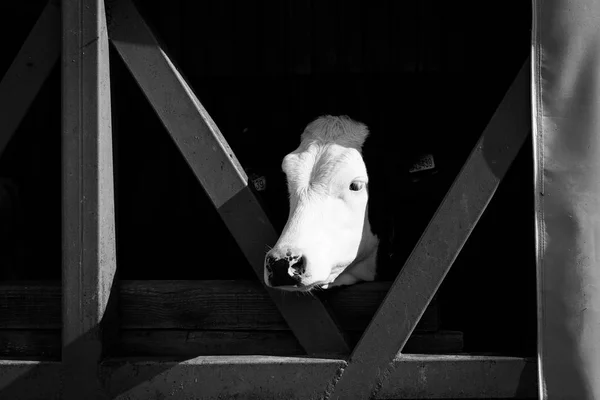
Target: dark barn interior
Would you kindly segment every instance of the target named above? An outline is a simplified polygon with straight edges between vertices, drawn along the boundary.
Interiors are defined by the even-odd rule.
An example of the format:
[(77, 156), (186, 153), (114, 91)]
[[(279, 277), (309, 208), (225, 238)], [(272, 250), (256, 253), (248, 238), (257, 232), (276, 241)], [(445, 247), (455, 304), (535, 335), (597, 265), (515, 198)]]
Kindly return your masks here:
[[(397, 236), (398, 270), (411, 251), (529, 53), (531, 13), (529, 2), (337, 1), (283, 1), (273, 2), (217, 0), (199, 2), (176, 0), (165, 2), (139, 2), (138, 6), (248, 172), (266, 178), (266, 189), (257, 193), (276, 229), (281, 230), (286, 220), (288, 208), (284, 176), (280, 168), (282, 157), (298, 145), (303, 126), (321, 114), (346, 114), (369, 125), (375, 156), (368, 162), (377, 182), (372, 197), (381, 201), (383, 213), (393, 219)], [(257, 279), (203, 190), (119, 56), (111, 52), (111, 66), (119, 278), (123, 280), (202, 280)], [(527, 141), (438, 292), (442, 328), (464, 333), (464, 352), (530, 356), (536, 353), (535, 258), (533, 212), (533, 168), (531, 142)], [(59, 281), (61, 276), (61, 138), (60, 65), (56, 66), (0, 160), (0, 280)], [(0, 34), (10, 39), (5, 42), (0, 72), (5, 73), (45, 2), (30, 1), (0, 4), (1, 13), (10, 12), (20, 26), (0, 25)], [(408, 172), (412, 162), (422, 154), (432, 154), (437, 168), (417, 176)]]

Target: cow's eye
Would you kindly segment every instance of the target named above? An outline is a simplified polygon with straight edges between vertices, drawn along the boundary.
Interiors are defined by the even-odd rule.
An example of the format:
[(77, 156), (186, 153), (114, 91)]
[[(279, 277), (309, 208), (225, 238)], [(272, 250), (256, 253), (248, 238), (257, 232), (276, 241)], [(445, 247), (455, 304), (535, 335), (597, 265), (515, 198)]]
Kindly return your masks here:
[(365, 187), (365, 183), (360, 181), (354, 181), (350, 184), (349, 189), (352, 191), (360, 191)]

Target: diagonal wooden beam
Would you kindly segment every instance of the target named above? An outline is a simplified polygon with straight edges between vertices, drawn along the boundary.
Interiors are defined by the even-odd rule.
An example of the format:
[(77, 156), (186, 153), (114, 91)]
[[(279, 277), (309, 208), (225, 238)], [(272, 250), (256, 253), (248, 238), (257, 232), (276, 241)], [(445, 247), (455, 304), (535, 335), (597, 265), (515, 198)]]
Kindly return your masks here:
[(64, 370), (64, 399), (103, 398), (99, 375), (99, 364), (107, 349), (109, 334), (117, 331), (114, 288), (116, 269), (116, 256), (110, 85), (109, 47), (104, 4), (104, 0), (66, 0), (62, 2), (63, 30), (62, 82), (63, 108), (62, 132), (63, 136), (63, 258), (62, 283), (63, 319), (62, 336), (63, 340), (62, 363)]
[(59, 58), (61, 42), (60, 35), (61, 18), (60, 13), (60, 2), (52, 0), (48, 2), (11, 65), (0, 82), (0, 156), (24, 117), (47, 77)]
[[(261, 282), (263, 281), (263, 261), (267, 245), (273, 245), (277, 238), (275, 230), (248, 185), (248, 178), (218, 128), (182, 76), (162, 49), (157, 40), (130, 0), (115, 1), (111, 9), (112, 20), (109, 29), (112, 42), (148, 99), (211, 200)], [(324, 306), (317, 298), (310, 296), (291, 296), (270, 288), (266, 288), (291, 329), (308, 354), (349, 353), (349, 348), (341, 332)]]
[(402, 349), (488, 204), (505, 174), (531, 130), (529, 60), (521, 69), (428, 226), (393, 284), (375, 316), (352, 354), (348, 365), (335, 385), (330, 397), (334, 399), (367, 398), (374, 397), (385, 379), (393, 369), (392, 361)]

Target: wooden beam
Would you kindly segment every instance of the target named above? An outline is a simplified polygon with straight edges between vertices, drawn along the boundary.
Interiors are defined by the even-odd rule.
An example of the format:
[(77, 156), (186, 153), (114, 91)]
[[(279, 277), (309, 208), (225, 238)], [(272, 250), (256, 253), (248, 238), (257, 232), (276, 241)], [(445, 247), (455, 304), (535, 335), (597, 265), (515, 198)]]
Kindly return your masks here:
[[(235, 357), (219, 356), (206, 356), (192, 359), (181, 363), (170, 361), (108, 361), (103, 364), (103, 374), (113, 397), (119, 395), (132, 399), (142, 399), (159, 396), (183, 398), (200, 396), (204, 399), (231, 398), (255, 398), (318, 399), (323, 397), (323, 389), (337, 369), (347, 364), (342, 360), (289, 357), (240, 356)], [(453, 356), (404, 356), (397, 361), (398, 367), (392, 374), (377, 398), (413, 399), (418, 398), (535, 398), (536, 385), (535, 362), (520, 358)]]
[[(331, 375), (341, 366), (346, 365), (343, 360), (318, 359), (297, 357), (275, 357), (253, 356), (232, 357), (206, 356), (181, 362), (166, 361), (108, 360), (102, 363), (102, 377), (110, 392), (111, 398), (121, 395), (131, 400), (152, 398), (158, 396), (183, 398), (200, 396), (204, 399), (233, 398), (267, 398), (312, 399), (321, 398), (323, 389)], [(507, 357), (449, 356), (434, 356), (404, 355), (394, 360), (394, 369), (378, 394), (377, 399), (409, 399), (508, 398), (537, 399), (536, 361), (527, 359)], [(0, 398), (15, 399), (37, 399), (60, 398), (61, 368), (58, 362), (0, 361)]]
[(61, 24), (60, 1), (50, 0), (43, 10), (13, 62), (0, 82), (0, 157), (21, 122), (50, 72), (58, 60), (60, 53), (60, 28)]
[[(120, 357), (167, 357), (181, 359), (210, 355), (216, 356), (249, 355), (257, 354), (275, 356), (303, 356), (307, 354), (291, 331), (235, 331), (156, 329), (121, 329), (119, 341), (111, 350), (111, 354)], [(46, 329), (27, 330), (23, 329), (0, 329), (0, 359), (7, 358), (46, 360), (59, 360), (61, 351), (61, 333), (59, 329), (50, 330)], [(416, 333), (410, 337), (406, 346), (406, 352), (417, 354), (457, 354), (463, 351), (463, 332), (449, 331), (427, 333)], [(352, 343), (356, 343), (362, 334), (362, 331), (350, 331), (348, 335)]]
[(26, 359), (56, 361), (60, 360), (62, 348), (61, 329), (42, 330), (38, 329), (34, 330), (26, 329), (0, 329), (0, 359)]
[(113, 288), (116, 260), (110, 90), (109, 48), (104, 5), (103, 0), (66, 0), (62, 2), (63, 40), (62, 69), (63, 95), (63, 266), (62, 283), (63, 327), (62, 331), (63, 345), (62, 358), (65, 376), (65, 399), (101, 398), (103, 389), (98, 378), (98, 367), (107, 345), (106, 334), (110, 332), (111, 319), (115, 316)]
[[(206, 355), (247, 355), (300, 356), (307, 355), (291, 331), (223, 330), (141, 329), (121, 329), (119, 340), (111, 350), (111, 355), (122, 357), (167, 357), (185, 359)], [(44, 329), (29, 330), (19, 329), (0, 329), (0, 359), (6, 358), (56, 360), (60, 359), (61, 349), (61, 329), (48, 330)], [(461, 353), (463, 349), (463, 336), (461, 332), (451, 331), (440, 331), (431, 333), (416, 333), (411, 336), (405, 348), (407, 352), (417, 354), (454, 354)], [(362, 334), (362, 331), (347, 331), (352, 344), (356, 343)]]
[[(288, 326), (258, 281), (229, 281), (209, 280), (206, 281), (121, 281), (120, 299), (123, 327), (129, 329), (144, 329), (149, 328), (168, 329), (265, 330), (288, 330)], [(320, 294), (327, 302), (340, 327), (346, 330), (364, 330), (390, 287), (392, 282), (369, 282), (330, 292), (326, 291)], [(420, 331), (432, 331), (438, 328), (437, 308), (433, 307)]]
[(511, 398), (526, 399), (537, 399), (537, 365), (535, 360), (511, 357), (500, 357), (457, 355), (440, 356), (436, 355), (402, 355), (394, 360), (388, 377), (384, 382), (376, 398), (383, 399), (447, 399), (470, 398), (490, 399), (494, 398), (505, 399)]
[(21, 400), (30, 400), (61, 399), (62, 369), (60, 362), (38, 361), (26, 361), (22, 360), (16, 361), (4, 360), (0, 360), (0, 399)]
[[(162, 49), (157, 40), (130, 0), (116, 1), (111, 11), (112, 21), (109, 28), (111, 40), (163, 123), (216, 208), (241, 250), (261, 281), (263, 281), (263, 261), (267, 246), (276, 243), (277, 235), (268, 218), (248, 185), (246, 175), (223, 136), (183, 77)], [(349, 348), (342, 333), (321, 302), (313, 296), (287, 296), (281, 291), (266, 288), (279, 310), (305, 350), (310, 354), (348, 354)]]
[[(119, 281), (119, 310), (122, 329), (176, 329), (229, 330), (289, 330), (288, 326), (269, 296), (258, 281), (243, 280), (159, 281), (150, 280), (146, 281)], [(33, 281), (13, 282), (0, 282), (0, 329), (61, 329), (61, 282), (43, 281)], [(364, 331), (392, 284), (388, 282), (367, 282), (330, 291), (324, 291), (316, 294), (327, 302), (340, 327), (345, 330)], [(439, 328), (438, 302), (433, 300), (416, 328), (416, 332), (433, 332)]]
[[(302, 356), (306, 354), (294, 336), (290, 331), (240, 331), (151, 329), (137, 330), (122, 330), (119, 348), (114, 352), (120, 356), (159, 357), (181, 357), (186, 359), (204, 355), (253, 355)], [(420, 354), (456, 354), (463, 351), (463, 336), (461, 332), (451, 331), (441, 331), (432, 333), (417, 333), (412, 335), (406, 346), (406, 352)], [(25, 343), (13, 333), (13, 348), (19, 343), (19, 352), (28, 351), (28, 354), (38, 354), (40, 350), (52, 355), (51, 349), (48, 345), (52, 343), (51, 336), (30, 337), (33, 341)], [(351, 343), (356, 343), (362, 334), (362, 331), (351, 331), (347, 333)], [(15, 331), (0, 331), (0, 344), (7, 333)]]
[(428, 305), (494, 194), (499, 184), (531, 130), (529, 60), (521, 69), (444, 199), (391, 288), (370, 325), (351, 355), (348, 368), (343, 371), (331, 394), (332, 399), (368, 398), (375, 396), (391, 367), (391, 362), (402, 349)]
[(5, 281), (0, 283), (0, 329), (59, 329), (62, 327), (61, 302), (62, 297), (61, 292), (61, 285), (60, 281)]
[(180, 362), (142, 361), (107, 361), (102, 364), (104, 378), (112, 399), (117, 396), (132, 399), (142, 399), (162, 397), (216, 399), (229, 398), (284, 399), (319, 399), (328, 380), (345, 361), (332, 359), (293, 357), (245, 356), (204, 356)]

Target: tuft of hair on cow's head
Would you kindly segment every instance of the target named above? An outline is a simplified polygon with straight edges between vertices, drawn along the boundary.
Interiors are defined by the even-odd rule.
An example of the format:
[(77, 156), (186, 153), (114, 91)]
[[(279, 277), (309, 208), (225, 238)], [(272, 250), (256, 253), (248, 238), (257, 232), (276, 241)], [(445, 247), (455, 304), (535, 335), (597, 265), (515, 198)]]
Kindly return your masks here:
[(309, 291), (315, 288), (327, 288), (375, 279), (378, 239), (371, 231), (368, 215), (368, 174), (362, 155), (362, 147), (369, 134), (367, 126), (346, 116), (335, 116), (325, 115), (308, 124), (301, 136), (301, 142), (298, 148), (284, 157), (282, 167), (287, 179), (290, 211), (287, 222), (276, 244), (265, 256), (264, 269), (264, 279), (267, 286), (290, 291)]

